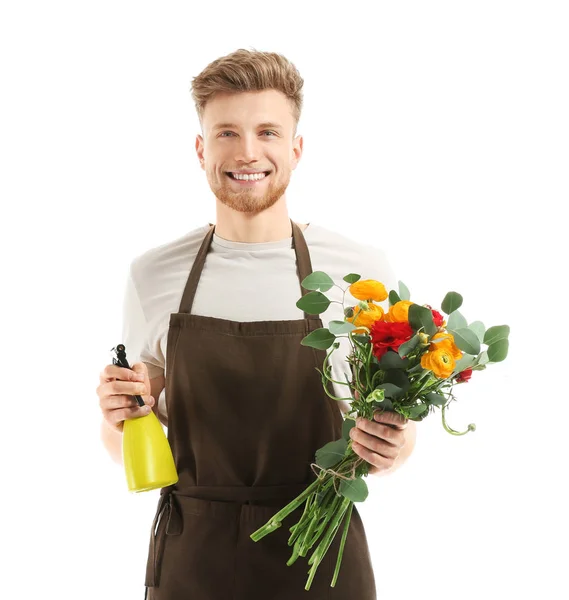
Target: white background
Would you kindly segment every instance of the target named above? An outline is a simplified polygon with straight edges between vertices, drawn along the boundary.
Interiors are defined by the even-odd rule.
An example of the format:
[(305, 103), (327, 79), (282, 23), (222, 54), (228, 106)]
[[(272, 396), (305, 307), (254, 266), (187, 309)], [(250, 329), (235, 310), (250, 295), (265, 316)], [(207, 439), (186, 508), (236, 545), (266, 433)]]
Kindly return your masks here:
[(98, 377), (120, 337), (122, 297), (128, 267), (134, 256), (215, 219), (214, 200), (193, 148), (199, 127), (189, 91), (191, 79), (216, 58), (241, 48), (281, 52), (296, 64), (305, 80), (305, 105), (299, 126), (305, 152), (287, 191), (289, 213), (297, 222), (314, 222), (384, 248), (414, 301), (438, 306), (449, 289), (463, 294), (466, 319), (511, 326), (509, 356), (455, 389), (459, 399), (448, 413), (449, 425), (461, 430), (474, 421), (477, 431), (457, 438), (444, 431), (438, 412), (419, 425), (415, 452), (398, 472), (369, 482), (370, 496), (358, 509), (365, 521), (380, 599), (567, 598), (567, 378), (567, 222), (560, 215), (568, 199), (569, 119), (567, 16), (562, 2), (328, 2), (248, 3), (114, 2), (5, 2), (0, 12), (2, 339), (2, 426), (3, 598), (51, 597), (63, 599), (142, 599), (150, 528), (159, 492), (128, 494), (122, 469), (110, 460), (99, 439)]

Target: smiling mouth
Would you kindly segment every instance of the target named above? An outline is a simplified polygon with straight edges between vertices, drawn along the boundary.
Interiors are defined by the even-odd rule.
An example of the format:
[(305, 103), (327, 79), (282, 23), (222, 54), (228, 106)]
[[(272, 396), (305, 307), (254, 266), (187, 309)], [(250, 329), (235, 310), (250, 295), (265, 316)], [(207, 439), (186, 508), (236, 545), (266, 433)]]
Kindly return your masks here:
[(260, 179), (239, 179), (235, 178), (231, 172), (227, 172), (225, 173), (231, 180), (246, 184), (247, 183), (251, 184), (258, 183), (265, 180), (269, 175), (270, 175), (271, 171), (267, 171), (263, 172), (264, 176)]

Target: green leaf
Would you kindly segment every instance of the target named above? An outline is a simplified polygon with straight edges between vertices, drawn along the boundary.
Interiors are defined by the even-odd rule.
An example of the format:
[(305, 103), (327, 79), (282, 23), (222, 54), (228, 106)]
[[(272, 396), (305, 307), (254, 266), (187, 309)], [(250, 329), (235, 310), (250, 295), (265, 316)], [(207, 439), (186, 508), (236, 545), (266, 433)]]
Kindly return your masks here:
[(395, 399), (403, 395), (403, 389), (393, 384), (389, 383), (384, 383), (376, 386), (376, 389), (383, 389), (385, 392), (385, 398), (393, 398)]
[(465, 353), (462, 358), (456, 361), (455, 370), (454, 368), (453, 374), (457, 374), (475, 365), (479, 356), (473, 356)]
[(354, 419), (350, 417), (345, 417), (342, 426), (342, 438), (346, 440), (346, 441), (350, 441), (351, 439), (349, 435), (349, 431), (355, 426), (355, 419)]
[(408, 407), (408, 410), (409, 418), (415, 418), (420, 416), (428, 410), (428, 405), (424, 404), (420, 404), (410, 407)]
[(325, 295), (318, 291), (314, 291), (308, 293), (298, 300), (296, 304), (297, 307), (309, 314), (319, 314), (327, 310), (331, 302)]
[(494, 326), (489, 328), (485, 333), (483, 342), (489, 346), (500, 340), (508, 338), (510, 331), (510, 327), (507, 325), (503, 325), (501, 326)]
[(316, 451), (315, 457), (317, 465), (326, 469), (333, 466), (343, 459), (348, 444), (347, 440), (341, 438), (339, 439), (328, 443), (324, 446)]
[(361, 279), (361, 275), (352, 273), (353, 274), (346, 275), (343, 279), (343, 280), (351, 285), (352, 284), (360, 280)]
[(467, 320), (460, 312), (456, 310), (450, 314), (447, 323), (446, 328), (455, 330), (463, 328), (467, 328)]
[(500, 339), (493, 343), (488, 347), (487, 352), (488, 357), (489, 361), (494, 363), (503, 361), (506, 357), (508, 353), (509, 343), (508, 339)]
[(467, 328), (461, 328), (463, 329), (453, 330), (448, 329), (448, 332), (453, 335), (455, 344), (460, 350), (468, 354), (474, 355), (478, 355), (480, 351), (480, 341), (474, 332)]
[(484, 365), (488, 363), (489, 361), (488, 352), (485, 350), (480, 353), (480, 354), (477, 359), (476, 363), (477, 367), (479, 365)]
[(315, 348), (324, 350), (329, 348), (333, 344), (335, 340), (335, 336), (326, 328), (320, 328), (313, 331), (301, 340), (301, 345)]
[(328, 323), (328, 328), (332, 334), (336, 335), (340, 335), (348, 333), (356, 329), (356, 327), (352, 323), (345, 321), (333, 320)]
[(403, 394), (407, 392), (410, 386), (410, 382), (408, 377), (405, 371), (400, 369), (391, 369), (385, 372), (384, 384), (391, 384), (403, 390)]
[(426, 400), (431, 404), (437, 406), (443, 406), (447, 401), (447, 399), (443, 396), (436, 393), (428, 393), (425, 397)]
[(410, 300), (410, 294), (409, 290), (405, 284), (401, 281), (398, 281), (399, 292), (399, 296), (401, 300)]
[(469, 327), (468, 328), (472, 330), (477, 336), (480, 342), (484, 341), (485, 328), (484, 324), (480, 321), (476, 321), (467, 326)]
[(325, 292), (332, 288), (334, 284), (333, 280), (323, 271), (314, 271), (309, 275), (301, 282), (301, 286), (306, 289), (311, 290), (319, 290)]
[(449, 315), (454, 311), (458, 309), (462, 305), (463, 301), (463, 297), (459, 293), (451, 291), (447, 293), (441, 305), (442, 311)]
[(392, 306), (401, 300), (399, 296), (395, 290), (391, 290), (388, 295), (389, 301), (389, 305)]
[(362, 502), (368, 497), (368, 488), (366, 483), (360, 476), (352, 480), (350, 479), (342, 479), (339, 488), (339, 493), (346, 498), (354, 502)]
[(418, 334), (416, 334), (411, 338), (400, 346), (398, 352), (399, 356), (402, 358), (408, 355), (416, 348), (420, 341), (420, 338)]
[(409, 365), (409, 359), (400, 357), (398, 353), (394, 351), (389, 350), (382, 356), (379, 363), (379, 367), (383, 370), (394, 369), (406, 369)]
[(408, 317), (409, 323), (414, 330), (417, 331), (423, 328), (424, 332), (430, 336), (434, 334), (438, 329), (434, 323), (431, 310), (426, 307), (416, 304), (412, 304), (409, 306)]

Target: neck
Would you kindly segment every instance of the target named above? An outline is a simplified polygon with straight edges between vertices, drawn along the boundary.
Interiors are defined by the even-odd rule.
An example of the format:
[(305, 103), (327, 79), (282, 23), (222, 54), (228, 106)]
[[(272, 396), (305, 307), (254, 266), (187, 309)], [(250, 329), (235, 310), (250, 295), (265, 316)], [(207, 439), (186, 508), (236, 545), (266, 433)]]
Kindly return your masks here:
[(292, 232), (290, 219), (284, 198), (282, 198), (271, 207), (256, 214), (239, 212), (225, 205), (218, 200), (216, 202), (216, 216), (215, 233), (222, 238), (231, 241), (250, 243), (258, 243), (278, 241), (292, 236)]

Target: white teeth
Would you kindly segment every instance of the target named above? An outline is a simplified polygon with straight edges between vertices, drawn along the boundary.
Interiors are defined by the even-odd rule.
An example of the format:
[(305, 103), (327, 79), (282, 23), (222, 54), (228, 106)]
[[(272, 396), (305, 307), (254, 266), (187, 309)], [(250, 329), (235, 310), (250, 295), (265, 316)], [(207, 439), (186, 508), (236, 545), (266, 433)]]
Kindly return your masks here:
[(235, 179), (244, 180), (258, 180), (262, 179), (266, 176), (265, 173), (253, 174), (238, 174), (232, 173), (232, 175)]

